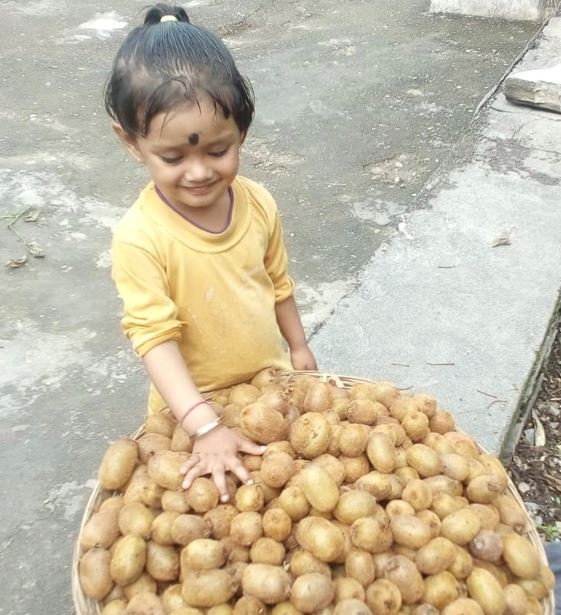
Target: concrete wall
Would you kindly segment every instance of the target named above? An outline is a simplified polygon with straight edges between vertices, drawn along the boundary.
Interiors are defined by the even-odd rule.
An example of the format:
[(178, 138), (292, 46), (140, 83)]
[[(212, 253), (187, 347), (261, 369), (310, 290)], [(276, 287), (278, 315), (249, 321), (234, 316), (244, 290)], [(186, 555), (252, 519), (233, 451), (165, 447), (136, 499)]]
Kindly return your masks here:
[(550, 0), (431, 0), (430, 11), (434, 13), (456, 13), (460, 14), (502, 18), (514, 20), (539, 20), (543, 18), (548, 10), (554, 2)]

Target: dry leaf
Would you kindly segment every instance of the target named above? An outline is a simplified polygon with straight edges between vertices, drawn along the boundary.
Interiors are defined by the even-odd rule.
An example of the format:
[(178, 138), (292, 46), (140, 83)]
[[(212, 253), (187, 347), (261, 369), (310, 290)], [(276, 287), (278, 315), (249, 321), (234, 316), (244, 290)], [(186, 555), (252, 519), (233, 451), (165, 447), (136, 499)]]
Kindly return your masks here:
[(40, 214), (40, 210), (35, 208), (30, 208), (27, 213), (23, 216), (23, 220), (28, 223), (32, 222), (36, 222), (38, 219)]
[(507, 231), (503, 231), (497, 238), (494, 242), (493, 241), (492, 247), (504, 246), (511, 245), (510, 234), (511, 233)]
[(26, 242), (25, 245), (27, 249), (34, 258), (43, 258), (45, 255), (44, 250), (40, 247), (38, 243), (34, 241), (30, 241), (32, 242)]
[(27, 255), (25, 255), (20, 258), (16, 259), (12, 259), (8, 260), (5, 264), (5, 267), (11, 268), (13, 269), (18, 268), (26, 264), (27, 260)]
[(532, 418), (534, 423), (535, 429), (535, 446), (542, 447), (546, 445), (546, 437), (544, 428), (542, 423), (536, 411), (532, 411)]
[(554, 477), (544, 472), (544, 476), (549, 486), (560, 493), (561, 493), (561, 480)]

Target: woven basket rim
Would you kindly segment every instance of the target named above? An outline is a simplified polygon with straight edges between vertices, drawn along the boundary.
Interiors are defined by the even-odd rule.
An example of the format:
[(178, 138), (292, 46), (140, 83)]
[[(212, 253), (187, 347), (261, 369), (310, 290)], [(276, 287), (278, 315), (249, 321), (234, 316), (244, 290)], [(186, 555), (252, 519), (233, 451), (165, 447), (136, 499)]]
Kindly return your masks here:
[[(101, 607), (100, 603), (89, 598), (83, 593), (79, 580), (78, 567), (83, 551), (80, 546), (80, 539), (85, 525), (91, 516), (99, 507), (107, 492), (103, 490), (99, 481), (95, 481), (92, 491), (85, 508), (73, 551), (73, 559), (71, 569), (72, 596), (76, 615), (101, 615)], [(323, 382), (329, 382), (340, 388), (349, 388), (354, 384), (364, 383), (370, 384), (378, 381), (369, 379), (311, 370), (274, 370), (276, 374), (288, 379), (298, 376), (309, 375), (317, 378)], [(542, 562), (548, 565), (548, 558), (543, 544), (523, 501), (510, 477), (507, 476), (507, 491), (517, 502), (526, 516), (528, 530), (524, 534), (537, 550)], [(555, 600), (553, 589), (547, 598), (541, 601), (543, 608), (543, 615), (555, 615)], [(129, 437), (134, 440), (140, 438), (144, 433), (144, 425), (142, 425)], [(483, 453), (489, 452), (474, 440), (477, 445)], [(460, 433), (467, 433), (456, 427), (456, 431)]]

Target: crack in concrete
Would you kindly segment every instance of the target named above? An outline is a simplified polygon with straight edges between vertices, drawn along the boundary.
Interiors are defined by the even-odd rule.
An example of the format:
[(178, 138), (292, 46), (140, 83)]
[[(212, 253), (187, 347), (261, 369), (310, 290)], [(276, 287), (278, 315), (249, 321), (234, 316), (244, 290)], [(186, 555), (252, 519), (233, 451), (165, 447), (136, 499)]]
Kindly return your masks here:
[(555, 122), (561, 122), (561, 114), (557, 114), (553, 111), (549, 111), (545, 109), (541, 110), (538, 107), (526, 106), (522, 109), (516, 110), (511, 110), (497, 107), (493, 106), (490, 106), (489, 109), (496, 112), (514, 115), (525, 115), (527, 111), (529, 112), (537, 118)]
[[(541, 148), (533, 147), (529, 147), (520, 142), (521, 141), (516, 141), (515, 144), (518, 147), (528, 152), (538, 152), (551, 154), (561, 158), (561, 151), (558, 151)], [(508, 144), (512, 139), (503, 139), (505, 140), (491, 138), (486, 136), (481, 136), (482, 141), (486, 141), (500, 146), (504, 146)]]

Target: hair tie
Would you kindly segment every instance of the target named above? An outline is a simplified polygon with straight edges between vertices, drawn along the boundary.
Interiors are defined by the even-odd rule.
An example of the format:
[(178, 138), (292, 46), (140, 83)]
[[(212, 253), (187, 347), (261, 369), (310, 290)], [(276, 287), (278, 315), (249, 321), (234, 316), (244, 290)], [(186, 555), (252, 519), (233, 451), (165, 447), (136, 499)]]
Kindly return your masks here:
[(165, 15), (161, 17), (160, 22), (161, 23), (165, 22), (169, 22), (178, 21), (175, 15)]

